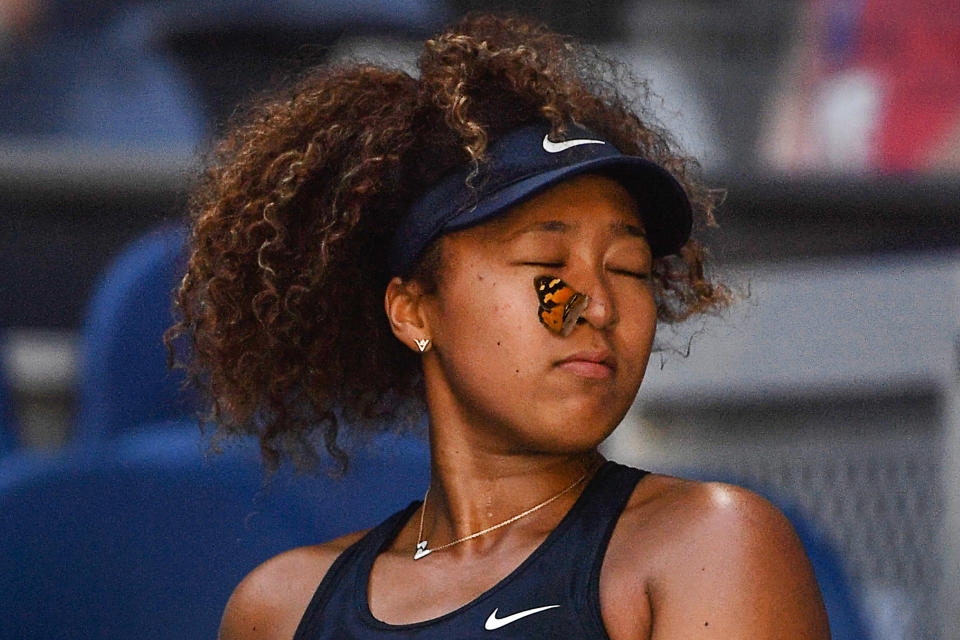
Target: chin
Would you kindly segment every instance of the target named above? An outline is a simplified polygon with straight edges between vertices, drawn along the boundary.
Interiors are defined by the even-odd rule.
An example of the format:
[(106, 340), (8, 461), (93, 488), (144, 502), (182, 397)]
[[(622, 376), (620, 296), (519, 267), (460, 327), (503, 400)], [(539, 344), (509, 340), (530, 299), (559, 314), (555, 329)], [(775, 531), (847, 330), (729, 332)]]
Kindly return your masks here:
[(604, 441), (613, 430), (587, 429), (578, 428), (578, 423), (572, 421), (563, 426), (551, 429), (536, 438), (536, 442), (531, 443), (537, 450), (559, 454), (568, 454), (579, 453), (594, 450)]

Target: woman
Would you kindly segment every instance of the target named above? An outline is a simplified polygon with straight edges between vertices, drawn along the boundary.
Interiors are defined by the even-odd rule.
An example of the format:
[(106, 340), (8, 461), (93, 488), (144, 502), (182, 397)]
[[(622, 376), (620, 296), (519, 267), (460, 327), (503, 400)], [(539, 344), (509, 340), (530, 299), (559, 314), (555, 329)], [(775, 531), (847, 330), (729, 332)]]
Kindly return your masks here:
[(224, 610), (220, 638), (469, 638), (828, 638), (826, 615), (809, 562), (789, 522), (769, 502), (741, 488), (650, 473), (603, 460), (596, 448), (614, 430), (636, 398), (658, 324), (721, 308), (731, 296), (705, 274), (706, 252), (695, 236), (712, 222), (712, 195), (696, 180), (696, 164), (678, 153), (666, 134), (640, 118), (609, 79), (618, 69), (593, 51), (523, 18), (471, 15), (424, 44), (419, 77), (370, 65), (315, 68), (284, 96), (266, 101), (226, 134), (192, 202), (193, 252), (177, 301), (185, 316), (173, 332), (193, 332), (192, 376), (211, 396), (221, 433), (257, 433), (271, 469), (284, 454), (303, 464), (316, 460), (316, 437), (342, 462), (337, 440), (341, 418), (356, 432), (372, 431), (427, 406), (432, 478), (426, 495), (372, 529), (280, 554), (255, 569), (237, 587)]

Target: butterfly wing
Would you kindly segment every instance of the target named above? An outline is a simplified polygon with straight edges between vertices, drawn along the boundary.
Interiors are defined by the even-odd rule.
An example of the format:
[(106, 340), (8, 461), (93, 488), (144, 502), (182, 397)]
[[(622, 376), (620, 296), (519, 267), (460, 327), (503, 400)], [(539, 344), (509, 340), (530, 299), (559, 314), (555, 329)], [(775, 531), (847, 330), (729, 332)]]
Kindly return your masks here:
[(539, 299), (538, 318), (547, 329), (564, 336), (569, 335), (589, 301), (589, 297), (576, 291), (559, 278), (548, 275), (542, 275), (534, 278), (534, 284)]
[(582, 313), (586, 308), (589, 302), (589, 297), (576, 291), (569, 299), (564, 306), (562, 322), (561, 335), (565, 337), (571, 333)]

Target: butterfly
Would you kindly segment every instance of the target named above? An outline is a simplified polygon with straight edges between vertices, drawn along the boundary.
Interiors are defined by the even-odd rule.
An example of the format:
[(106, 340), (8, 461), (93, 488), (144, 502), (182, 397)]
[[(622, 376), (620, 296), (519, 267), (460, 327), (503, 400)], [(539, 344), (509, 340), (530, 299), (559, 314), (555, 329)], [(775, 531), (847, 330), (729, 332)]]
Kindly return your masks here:
[(557, 277), (548, 275), (541, 275), (534, 278), (534, 285), (539, 299), (538, 320), (549, 330), (565, 337), (571, 333), (577, 321), (589, 302), (589, 296), (578, 292)]

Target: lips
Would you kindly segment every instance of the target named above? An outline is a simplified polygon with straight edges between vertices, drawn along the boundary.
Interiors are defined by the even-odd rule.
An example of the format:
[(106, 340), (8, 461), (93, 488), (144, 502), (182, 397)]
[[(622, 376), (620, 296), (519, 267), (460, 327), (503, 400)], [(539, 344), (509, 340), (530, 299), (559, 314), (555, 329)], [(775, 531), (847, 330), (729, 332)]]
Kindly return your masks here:
[(557, 366), (566, 363), (574, 363), (578, 362), (589, 363), (596, 365), (604, 365), (608, 367), (613, 371), (616, 367), (616, 360), (611, 351), (603, 350), (590, 350), (586, 351), (579, 351), (557, 362)]

